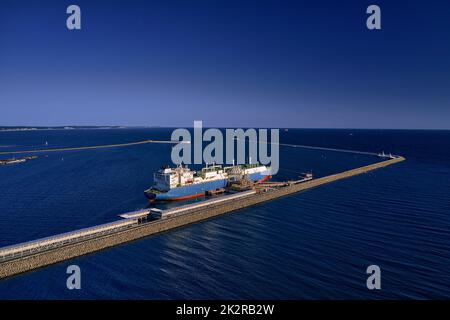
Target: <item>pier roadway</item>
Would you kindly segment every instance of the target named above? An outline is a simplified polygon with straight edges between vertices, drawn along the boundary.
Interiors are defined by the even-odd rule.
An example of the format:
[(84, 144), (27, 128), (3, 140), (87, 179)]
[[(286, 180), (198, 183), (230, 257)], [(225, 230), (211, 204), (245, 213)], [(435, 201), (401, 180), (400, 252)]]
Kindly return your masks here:
[[(25, 256), (21, 256), (0, 263), (0, 279), (8, 277), (29, 271), (52, 264), (97, 251), (165, 231), (207, 219), (216, 216), (275, 199), (291, 194), (343, 179), (358, 175), (403, 161), (404, 157), (398, 157), (362, 167), (288, 186), (277, 189), (269, 189), (268, 191), (258, 193), (227, 202), (221, 202), (191, 210), (187, 210), (181, 215), (161, 219), (130, 226), (125, 229), (114, 230), (114, 233), (100, 234), (95, 234), (95, 237), (73, 243), (68, 243), (55, 248), (47, 248), (44, 252), (29, 253)], [(0, 257), (2, 251), (9, 247), (0, 249)], [(16, 247), (21, 245), (11, 246)]]

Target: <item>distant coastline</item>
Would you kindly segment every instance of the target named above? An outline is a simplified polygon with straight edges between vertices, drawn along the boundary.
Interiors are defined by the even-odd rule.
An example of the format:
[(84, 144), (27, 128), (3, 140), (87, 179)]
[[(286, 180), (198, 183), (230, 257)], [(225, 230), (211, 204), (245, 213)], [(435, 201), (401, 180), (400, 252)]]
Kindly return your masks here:
[[(37, 131), (60, 130), (90, 130), (127, 129), (149, 129), (162, 128), (169, 129), (178, 127), (153, 125), (151, 126), (89, 126), (81, 126), (75, 125), (77, 126), (0, 126), (0, 132), (23, 131)], [(300, 128), (294, 127), (260, 127), (263, 128), (276, 128), (287, 132), (290, 130), (318, 130), (341, 131), (450, 131), (448, 128), (331, 128), (311, 127), (313, 128), (305, 127)], [(236, 128), (231, 126), (218, 126), (217, 129)], [(184, 128), (193, 128), (189, 126), (184, 126)], [(243, 127), (245, 130), (251, 127)], [(212, 127), (203, 127), (206, 128), (214, 128)]]
[(117, 129), (138, 128), (151, 128), (149, 127), (139, 127), (117, 126), (50, 126), (46, 127), (34, 126), (0, 126), (0, 132), (23, 131), (35, 131), (58, 130), (80, 130), (101, 129), (105, 130), (112, 129)]

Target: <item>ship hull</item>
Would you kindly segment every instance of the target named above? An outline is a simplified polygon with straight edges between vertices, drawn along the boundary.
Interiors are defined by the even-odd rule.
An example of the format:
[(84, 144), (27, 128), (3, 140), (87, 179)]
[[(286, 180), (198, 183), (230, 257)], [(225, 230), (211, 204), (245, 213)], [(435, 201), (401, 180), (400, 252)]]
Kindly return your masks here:
[[(210, 181), (207, 182), (183, 186), (171, 189), (166, 192), (154, 193), (150, 191), (145, 191), (145, 196), (151, 201), (179, 201), (204, 196), (206, 192), (224, 188), (227, 186), (228, 180), (226, 179), (222, 179), (218, 180)], [(260, 173), (248, 174), (249, 179), (255, 182), (260, 182), (268, 180), (271, 176)]]

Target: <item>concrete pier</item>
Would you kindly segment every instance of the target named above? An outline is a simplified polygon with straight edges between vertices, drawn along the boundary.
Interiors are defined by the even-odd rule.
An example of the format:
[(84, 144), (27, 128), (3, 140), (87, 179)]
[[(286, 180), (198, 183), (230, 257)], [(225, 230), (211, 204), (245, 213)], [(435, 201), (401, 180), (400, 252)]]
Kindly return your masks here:
[(143, 223), (131, 228), (80, 242), (38, 253), (0, 263), (0, 279), (12, 276), (73, 258), (118, 245), (124, 243), (186, 225), (247, 207), (282, 197), (291, 194), (343, 179), (361, 174), (397, 163), (405, 160), (402, 156), (380, 162), (335, 174), (293, 185), (258, 193), (235, 201), (226, 202), (190, 211), (180, 216)]

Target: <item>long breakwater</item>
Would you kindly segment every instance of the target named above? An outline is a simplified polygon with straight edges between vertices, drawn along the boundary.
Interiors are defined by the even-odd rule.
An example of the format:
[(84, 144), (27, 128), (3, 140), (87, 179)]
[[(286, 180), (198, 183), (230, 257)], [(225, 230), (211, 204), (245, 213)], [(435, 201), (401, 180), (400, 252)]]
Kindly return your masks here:
[[(0, 262), (0, 279), (16, 275), (22, 273), (108, 248), (154, 234), (166, 231), (234, 211), (258, 204), (329, 183), (362, 174), (403, 161), (403, 157), (398, 156), (384, 161), (350, 170), (297, 184), (269, 190), (230, 201), (226, 201), (188, 210), (181, 215), (153, 221), (141, 222), (137, 220), (124, 226), (122, 222), (118, 228), (111, 227), (109, 224), (76, 231), (69, 234), (67, 240), (56, 247), (48, 246), (49, 238), (34, 241), (37, 245), (42, 244), (45, 250), (36, 252), (30, 251), (25, 255), (20, 255), (14, 258)], [(104, 227), (106, 231), (96, 233), (92, 236), (88, 229)], [(4, 247), (0, 252), (0, 256), (6, 252)], [(22, 245), (23, 249), (26, 250), (26, 245)], [(74, 236), (78, 233), (78, 237)]]
[(26, 150), (8, 151), (0, 152), (0, 155), (23, 154), (46, 153), (56, 152), (73, 151), (91, 150), (109, 148), (125, 147), (137, 145), (147, 144), (154, 143), (171, 144), (175, 144), (180, 143), (180, 141), (162, 140), (145, 140), (141, 141), (126, 143), (117, 144), (101, 145), (94, 146), (74, 147), (58, 148), (36, 149)]

